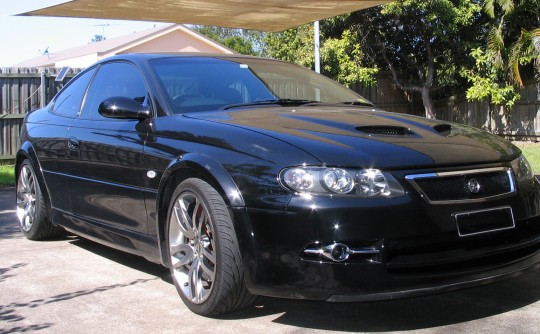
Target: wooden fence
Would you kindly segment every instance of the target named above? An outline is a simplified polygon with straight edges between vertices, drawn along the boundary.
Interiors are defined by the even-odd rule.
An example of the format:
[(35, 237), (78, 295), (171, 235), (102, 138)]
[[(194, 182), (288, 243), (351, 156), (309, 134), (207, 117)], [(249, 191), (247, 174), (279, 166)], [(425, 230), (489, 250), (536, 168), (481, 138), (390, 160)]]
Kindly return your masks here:
[(424, 115), (424, 110), (422, 102), (419, 96), (405, 92), (398, 88), (394, 83), (390, 75), (386, 73), (379, 73), (377, 80), (377, 84), (369, 87), (363, 86), (359, 84), (349, 87), (358, 93), (380, 108), (387, 111), (417, 115)]
[(14, 158), (19, 144), (19, 140), (20, 128), (26, 112), (39, 108), (49, 102), (62, 86), (66, 82), (81, 70), (79, 69), (70, 69), (64, 80), (60, 82), (55, 81), (56, 77), (60, 70), (57, 68), (48, 68), (44, 69), (32, 68), (0, 68), (0, 103), (1, 107), (0, 118), (0, 160), (10, 160)]
[[(65, 82), (66, 82), (82, 69), (72, 69), (62, 83), (54, 81), (60, 69), (48, 68), (43, 70), (35, 68), (0, 68), (0, 104), (2, 108), (0, 115), (0, 160), (13, 159), (19, 144), (19, 137), (20, 129), (25, 113), (48, 103)], [(520, 92), (522, 97), (510, 111), (484, 102), (469, 102), (463, 97), (456, 97), (436, 102), (437, 118), (470, 125), (509, 137), (517, 137), (521, 139), (537, 139), (540, 134), (540, 86), (530, 86)], [(387, 111), (419, 115), (425, 115), (421, 99), (415, 95), (404, 92), (395, 86), (390, 76), (382, 72), (377, 81), (377, 85), (370, 87), (365, 87), (357, 85), (352, 88), (379, 107)]]
[(520, 91), (520, 100), (511, 108), (502, 107), (484, 102), (468, 102), (464, 96), (460, 96), (441, 101), (436, 101), (437, 118), (478, 127), (499, 135), (513, 139), (538, 141), (540, 138), (540, 84), (538, 85), (531, 85), (525, 88)]

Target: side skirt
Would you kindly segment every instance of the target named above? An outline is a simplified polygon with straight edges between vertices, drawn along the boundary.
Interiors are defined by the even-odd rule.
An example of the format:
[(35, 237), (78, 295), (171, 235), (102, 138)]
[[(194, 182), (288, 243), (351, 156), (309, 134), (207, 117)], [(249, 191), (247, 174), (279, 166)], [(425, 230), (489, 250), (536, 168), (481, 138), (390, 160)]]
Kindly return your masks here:
[(67, 230), (75, 234), (101, 244), (129, 253), (143, 257), (149, 261), (163, 265), (160, 252), (157, 238), (151, 236), (133, 232), (128, 230), (113, 228), (96, 221), (86, 219), (57, 209), (52, 209), (52, 220), (54, 224), (62, 226)]

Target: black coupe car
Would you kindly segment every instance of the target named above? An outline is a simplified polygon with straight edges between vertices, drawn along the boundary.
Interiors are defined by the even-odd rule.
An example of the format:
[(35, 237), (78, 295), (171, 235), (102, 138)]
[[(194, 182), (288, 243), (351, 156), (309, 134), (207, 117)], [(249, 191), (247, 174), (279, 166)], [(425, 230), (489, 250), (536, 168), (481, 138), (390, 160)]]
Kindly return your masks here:
[(194, 313), (213, 315), (232, 311), (251, 304), (256, 295), (332, 301), (362, 301), (388, 299), (440, 292), (483, 284), (510, 277), (540, 266), (540, 185), (519, 149), (501, 138), (468, 126), (382, 111), (357, 94), (312, 71), (280, 61), (241, 56), (177, 54), (134, 54), (109, 58), (90, 67), (68, 83), (45, 108), (27, 114), (16, 162), (17, 188), (17, 213), (24, 236), (33, 240), (51, 237), (65, 230), (167, 266), (182, 300)]

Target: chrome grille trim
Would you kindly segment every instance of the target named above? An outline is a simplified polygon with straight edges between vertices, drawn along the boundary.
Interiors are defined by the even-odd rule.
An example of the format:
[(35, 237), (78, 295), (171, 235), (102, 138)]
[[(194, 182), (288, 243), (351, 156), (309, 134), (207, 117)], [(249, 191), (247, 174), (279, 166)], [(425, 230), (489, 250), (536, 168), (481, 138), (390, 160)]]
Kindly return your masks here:
[[(499, 167), (494, 168), (490, 168), (459, 171), (432, 173), (414, 174), (405, 176), (405, 178), (419, 193), (424, 200), (431, 204), (442, 204), (465, 203), (484, 201), (490, 199), (503, 197), (516, 193), (514, 177), (511, 168)], [(429, 179), (440, 180), (444, 178), (457, 177), (472, 177), (475, 175), (486, 175), (490, 173), (504, 173), (507, 177), (509, 189), (503, 192), (483, 197), (462, 199), (451, 199), (437, 200), (431, 199), (421, 186), (417, 182), (417, 180), (422, 180)]]

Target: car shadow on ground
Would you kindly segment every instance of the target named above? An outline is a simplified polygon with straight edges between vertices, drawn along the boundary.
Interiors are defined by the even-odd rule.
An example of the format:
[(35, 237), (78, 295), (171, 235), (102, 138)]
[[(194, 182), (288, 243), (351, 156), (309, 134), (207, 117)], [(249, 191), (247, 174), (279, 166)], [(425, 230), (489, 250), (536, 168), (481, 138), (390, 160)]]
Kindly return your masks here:
[[(493, 316), (515, 310), (540, 301), (540, 271), (536, 270), (512, 279), (484, 286), (436, 295), (389, 301), (354, 303), (333, 303), (318, 301), (291, 300), (265, 297), (259, 297), (252, 307), (216, 318), (224, 320), (232, 320), (249, 319), (277, 315), (273, 322), (302, 328), (354, 332), (379, 332), (415, 330), (457, 324)], [(118, 263), (160, 278), (171, 285), (169, 270), (160, 265), (152, 263), (138, 256), (125, 253), (79, 237), (69, 243)]]
[(169, 270), (163, 266), (149, 261), (142, 257), (114, 249), (80, 237), (76, 237), (69, 243), (75, 246), (82, 248), (95, 254), (103, 257), (122, 265), (160, 278), (164, 281), (170, 284), (173, 284), (170, 276)]

